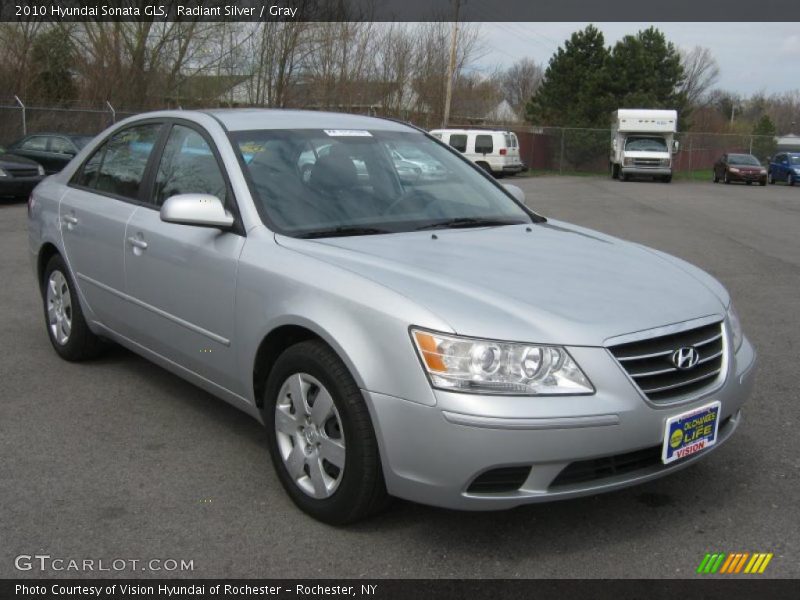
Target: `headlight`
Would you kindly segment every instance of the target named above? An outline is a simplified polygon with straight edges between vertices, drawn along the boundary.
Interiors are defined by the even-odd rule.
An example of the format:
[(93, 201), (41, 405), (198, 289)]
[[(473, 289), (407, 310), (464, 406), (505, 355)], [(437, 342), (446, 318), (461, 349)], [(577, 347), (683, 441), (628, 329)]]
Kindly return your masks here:
[(564, 347), (533, 345), (461, 337), (419, 330), (411, 330), (418, 353), (434, 387), (441, 389), (491, 394), (528, 395), (590, 394), (595, 392), (592, 385)]
[(39, 164), (37, 169), (40, 176), (44, 176), (45, 175), (45, 171), (43, 167), (40, 165)]
[(671, 163), (670, 159), (668, 158), (664, 158), (666, 159), (660, 159), (660, 166), (665, 167), (669, 167)]
[(796, 168), (794, 169), (795, 173), (800, 174), (800, 168)]
[(765, 175), (767, 173), (766, 169), (762, 168), (761, 170), (760, 168), (760, 174)]
[(734, 167), (729, 167), (729, 171), (733, 173), (739, 173), (739, 169)]
[(739, 317), (734, 307), (732, 301), (727, 311), (727, 318), (732, 334), (732, 340), (734, 352), (738, 351), (742, 344), (743, 338), (743, 333)]
[(8, 175), (8, 173), (4, 170), (1, 167), (0, 170), (0, 177), (7, 177)]

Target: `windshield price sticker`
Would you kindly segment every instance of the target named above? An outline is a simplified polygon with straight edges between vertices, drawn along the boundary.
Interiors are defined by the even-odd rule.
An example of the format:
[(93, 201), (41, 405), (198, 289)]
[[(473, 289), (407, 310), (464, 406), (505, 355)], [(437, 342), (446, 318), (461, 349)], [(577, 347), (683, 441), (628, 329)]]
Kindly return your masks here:
[(364, 130), (354, 130), (337, 129), (333, 130), (323, 130), (328, 136), (339, 137), (372, 137), (371, 132)]

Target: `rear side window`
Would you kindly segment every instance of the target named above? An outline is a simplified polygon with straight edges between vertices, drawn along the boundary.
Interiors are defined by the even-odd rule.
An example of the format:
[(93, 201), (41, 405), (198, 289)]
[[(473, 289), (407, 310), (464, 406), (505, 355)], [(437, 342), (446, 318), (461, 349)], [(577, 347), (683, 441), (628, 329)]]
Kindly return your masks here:
[(210, 146), (198, 132), (191, 128), (175, 124), (170, 133), (160, 163), (156, 179), (155, 204), (160, 207), (168, 197), (179, 194), (196, 193), (210, 194), (225, 202), (226, 198), (226, 184), (220, 168)]
[(51, 137), (50, 151), (54, 153), (67, 155), (71, 154), (75, 155), (75, 149), (70, 141), (65, 138), (59, 137)]
[(149, 158), (161, 128), (161, 124), (147, 124), (128, 128), (114, 135), (106, 144), (106, 149), (104, 155), (94, 187), (99, 191), (131, 199), (138, 199), (142, 180)]
[(488, 154), (493, 152), (493, 136), (485, 134), (480, 134), (476, 136), (475, 143), (475, 152), (482, 154)]
[(449, 144), (455, 149), (461, 152), (466, 152), (467, 142), (467, 134), (451, 134), (450, 137)]

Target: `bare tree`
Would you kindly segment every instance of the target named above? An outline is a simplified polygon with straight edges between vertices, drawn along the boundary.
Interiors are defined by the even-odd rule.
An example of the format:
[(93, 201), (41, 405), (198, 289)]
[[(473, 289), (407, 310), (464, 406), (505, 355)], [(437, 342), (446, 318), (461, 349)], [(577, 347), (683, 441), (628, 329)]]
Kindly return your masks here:
[(518, 115), (525, 115), (525, 105), (536, 92), (542, 80), (544, 73), (543, 67), (530, 58), (522, 58), (500, 75), (500, 84), (503, 96)]
[(709, 49), (700, 46), (696, 46), (688, 51), (681, 51), (681, 61), (685, 77), (680, 90), (685, 95), (688, 107), (696, 107), (704, 103), (707, 98), (707, 94), (718, 80), (720, 71), (716, 60)]

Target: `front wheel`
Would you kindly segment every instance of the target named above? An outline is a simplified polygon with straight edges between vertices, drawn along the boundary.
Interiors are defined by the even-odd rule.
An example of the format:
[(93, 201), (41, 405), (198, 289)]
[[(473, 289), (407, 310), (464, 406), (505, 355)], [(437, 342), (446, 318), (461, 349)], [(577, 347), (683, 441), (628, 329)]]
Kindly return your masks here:
[(712, 171), (713, 179), (713, 183), (715, 183), (715, 184), (719, 182), (719, 178), (715, 169)]
[(787, 176), (787, 180), (786, 182), (788, 186), (794, 186), (795, 184), (795, 179), (794, 175), (790, 172)]
[(42, 285), (44, 313), (49, 338), (54, 349), (63, 359), (70, 361), (80, 361), (96, 357), (103, 349), (103, 341), (90, 330), (84, 318), (76, 289), (61, 255), (54, 255), (48, 262), (43, 275)]
[(330, 524), (339, 525), (357, 521), (381, 510), (388, 501), (375, 434), (367, 407), (361, 392), (344, 364), (329, 346), (320, 341), (305, 341), (290, 347), (278, 358), (268, 378), (262, 411), (272, 460), (282, 485), (298, 507), (316, 519)]
[(726, 171), (725, 171), (723, 179), (723, 181), (725, 184), (729, 184), (731, 183), (728, 172)]
[(775, 179), (773, 174), (771, 170), (768, 173), (768, 180), (769, 184), (775, 184)]

